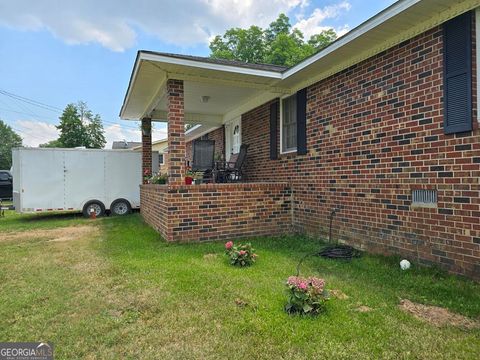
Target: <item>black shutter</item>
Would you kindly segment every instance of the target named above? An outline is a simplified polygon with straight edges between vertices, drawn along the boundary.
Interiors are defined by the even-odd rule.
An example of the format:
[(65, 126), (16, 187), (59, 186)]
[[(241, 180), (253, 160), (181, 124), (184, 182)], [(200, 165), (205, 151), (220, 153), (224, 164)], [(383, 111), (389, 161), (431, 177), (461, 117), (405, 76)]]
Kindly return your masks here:
[(443, 29), (444, 39), (444, 132), (447, 134), (470, 131), (472, 130), (472, 57), (471, 44), (472, 40), (471, 33), (471, 11), (453, 19), (445, 23)]
[(303, 155), (307, 154), (306, 131), (306, 115), (307, 93), (307, 89), (305, 88), (298, 91), (296, 95), (297, 111), (297, 155)]
[(270, 160), (274, 160), (278, 158), (278, 152), (277, 135), (278, 131), (277, 131), (278, 109), (278, 102), (273, 102), (270, 106)]

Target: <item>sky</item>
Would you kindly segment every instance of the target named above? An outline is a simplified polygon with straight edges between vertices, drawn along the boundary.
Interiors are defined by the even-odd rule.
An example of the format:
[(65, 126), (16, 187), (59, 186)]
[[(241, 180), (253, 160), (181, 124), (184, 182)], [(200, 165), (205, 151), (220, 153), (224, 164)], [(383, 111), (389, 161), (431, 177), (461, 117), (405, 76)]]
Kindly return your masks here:
[[(115, 140), (140, 141), (140, 133), (137, 122), (120, 120), (118, 116), (128, 84), (137, 51), (147, 50), (204, 56), (209, 56), (208, 42), (216, 35), (222, 34), (229, 28), (255, 25), (266, 27), (283, 12), (289, 17), (293, 26), (301, 30), (307, 39), (312, 35), (322, 30), (332, 28), (341, 36), (393, 3), (395, 0), (214, 0), (81, 0), (0, 0), (0, 118), (12, 127), (23, 139), (24, 146), (35, 146), (57, 138), (56, 124), (63, 108), (69, 103), (85, 100), (92, 112), (100, 114), (104, 124), (108, 149)], [(155, 140), (166, 137), (165, 124), (156, 124), (153, 136)]]

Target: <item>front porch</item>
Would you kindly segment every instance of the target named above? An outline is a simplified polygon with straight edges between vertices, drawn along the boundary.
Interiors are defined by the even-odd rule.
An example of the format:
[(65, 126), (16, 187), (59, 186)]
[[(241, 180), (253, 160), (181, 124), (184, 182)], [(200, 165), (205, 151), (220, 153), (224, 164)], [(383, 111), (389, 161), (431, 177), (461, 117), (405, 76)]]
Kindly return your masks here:
[[(151, 60), (139, 64), (137, 75), (143, 91), (150, 86), (150, 93), (156, 94), (148, 101), (135, 93), (127, 101), (130, 107), (122, 109), (125, 117), (142, 115), (142, 174), (152, 174), (152, 140), (151, 136), (152, 122), (160, 121), (168, 123), (168, 181), (166, 185), (145, 184), (141, 185), (141, 213), (146, 222), (154, 228), (168, 241), (187, 242), (282, 234), (290, 231), (292, 220), (291, 190), (289, 184), (282, 182), (244, 182), (223, 184), (217, 183), (190, 185), (184, 184), (187, 173), (186, 159), (191, 151), (186, 142), (185, 124), (199, 124), (205, 128), (225, 129), (225, 124), (240, 124), (241, 113), (254, 106), (279, 97), (289, 90), (274, 88), (278, 72), (270, 70), (246, 69), (251, 75), (239, 77), (231, 68), (225, 70), (225, 76), (221, 78), (206, 77), (204, 69), (201, 76), (192, 74), (196, 67), (175, 68), (176, 76), (172, 73), (164, 58), (161, 63), (154, 64)], [(225, 141), (225, 136), (222, 145), (224, 161), (241, 146), (240, 137)], [(153, 79), (156, 79), (157, 88), (153, 92)], [(142, 77), (142, 70), (150, 76)]]

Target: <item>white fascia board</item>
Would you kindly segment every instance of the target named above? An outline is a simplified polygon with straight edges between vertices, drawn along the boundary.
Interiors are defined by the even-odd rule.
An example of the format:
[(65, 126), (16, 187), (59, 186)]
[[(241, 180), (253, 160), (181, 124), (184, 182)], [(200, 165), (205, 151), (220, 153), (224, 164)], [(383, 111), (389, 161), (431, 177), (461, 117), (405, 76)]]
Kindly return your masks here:
[(185, 134), (186, 136), (192, 133), (203, 125), (199, 124), (198, 124), (194, 126), (186, 131)]
[(333, 52), (357, 38), (363, 35), (369, 31), (412, 6), (423, 0), (404, 0), (396, 3), (389, 8), (381, 12), (369, 20), (360, 25), (355, 29), (349, 32), (326, 48), (315, 55), (308, 58), (297, 65), (285, 71), (282, 75), (283, 80), (307, 67), (322, 58)]
[(278, 72), (248, 68), (229, 65), (217, 64), (185, 59), (176, 58), (172, 57), (154, 54), (140, 52), (139, 60), (159, 62), (175, 65), (187, 66), (191, 67), (227, 72), (256, 76), (265, 77), (275, 79), (282, 79), (282, 73)]
[(189, 142), (198, 138), (215, 130), (219, 129), (222, 125), (216, 126), (207, 125), (203, 124), (199, 124), (185, 133), (185, 142)]

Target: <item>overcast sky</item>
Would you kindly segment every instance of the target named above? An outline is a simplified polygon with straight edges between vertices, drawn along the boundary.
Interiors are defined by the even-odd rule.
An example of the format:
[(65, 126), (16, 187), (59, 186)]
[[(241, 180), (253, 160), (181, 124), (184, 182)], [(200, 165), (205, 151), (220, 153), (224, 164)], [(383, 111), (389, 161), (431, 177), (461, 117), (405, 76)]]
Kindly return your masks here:
[[(364, 1), (360, 0), (329, 1), (315, 0), (179, 0), (172, 1), (154, 0), (14, 0), (0, 0), (0, 118), (13, 127), (24, 138), (24, 145), (33, 146), (57, 138), (55, 126), (58, 122), (58, 117), (67, 103), (84, 100), (94, 112), (100, 114), (104, 122), (109, 148), (114, 140), (140, 140), (140, 134), (137, 123), (119, 120), (118, 116), (133, 65), (137, 50), (142, 49), (205, 56), (209, 55), (208, 42), (212, 37), (232, 27), (247, 27), (254, 24), (265, 27), (282, 12), (288, 15), (292, 23), (308, 37), (324, 29), (332, 28), (343, 34), (391, 4), (393, 0)], [(5, 92), (37, 101), (49, 106), (38, 107), (8, 96)], [(165, 126), (158, 124), (153, 136), (157, 139), (165, 137)]]

